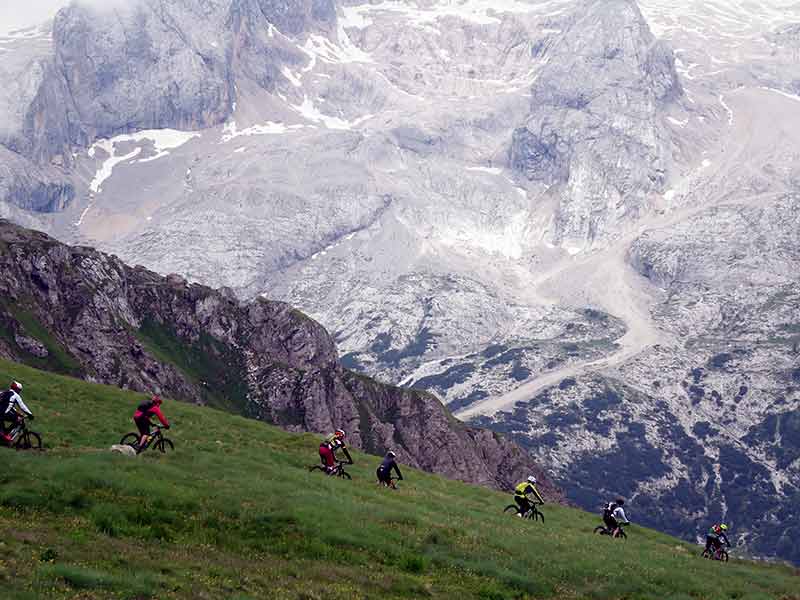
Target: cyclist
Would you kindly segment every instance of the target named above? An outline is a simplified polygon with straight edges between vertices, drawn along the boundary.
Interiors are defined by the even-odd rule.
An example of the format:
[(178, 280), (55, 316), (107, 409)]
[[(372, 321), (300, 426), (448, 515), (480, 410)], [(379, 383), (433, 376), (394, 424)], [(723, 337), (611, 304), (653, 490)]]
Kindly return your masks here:
[(536, 488), (537, 480), (532, 474), (525, 481), (518, 484), (515, 488), (514, 499), (520, 510), (518, 514), (520, 517), (532, 509), (533, 501), (530, 497), (531, 493), (534, 495), (539, 504), (544, 504), (544, 500)]
[(608, 530), (612, 532), (612, 537), (617, 537), (621, 526), (630, 524), (626, 516), (623, 508), (624, 504), (624, 499), (618, 497), (617, 499), (606, 504), (603, 511), (603, 521)]
[[(11, 439), (10, 432), (20, 423), (21, 417), (25, 417), (33, 419), (33, 414), (25, 404), (22, 399), (21, 394), (23, 387), (18, 381), (12, 381), (8, 389), (0, 394), (0, 432), (5, 442), (10, 443)], [(10, 424), (8, 428), (6, 426), (6, 421)]]
[(398, 476), (398, 480), (403, 480), (403, 477), (395, 460), (396, 456), (395, 452), (390, 450), (387, 453), (383, 461), (376, 471), (378, 482), (392, 487), (391, 476), (392, 470), (395, 470)]
[(348, 460), (349, 464), (354, 464), (347, 448), (344, 440), (346, 436), (345, 432), (341, 429), (336, 429), (334, 433), (329, 435), (324, 439), (319, 448), (319, 453), (322, 463), (325, 467), (327, 473), (332, 474), (335, 469), (336, 460), (335, 451), (342, 450)]
[(139, 404), (133, 416), (134, 421), (140, 434), (140, 438), (137, 452), (145, 447), (150, 435), (151, 417), (156, 416), (162, 424), (164, 428), (169, 429), (170, 425), (168, 421), (163, 414), (160, 408), (163, 400), (157, 395), (153, 395), (150, 400)]
[(726, 534), (728, 528), (726, 524), (714, 524), (709, 530), (706, 537), (706, 545), (705, 549), (713, 555), (720, 549), (722, 548), (723, 541), (729, 548), (731, 546)]

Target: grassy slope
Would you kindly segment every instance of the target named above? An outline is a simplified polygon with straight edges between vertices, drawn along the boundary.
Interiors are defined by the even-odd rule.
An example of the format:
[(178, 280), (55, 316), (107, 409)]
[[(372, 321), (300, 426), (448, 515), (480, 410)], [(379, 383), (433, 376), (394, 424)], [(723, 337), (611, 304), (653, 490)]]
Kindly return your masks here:
[(246, 598), (351, 600), (361, 598), (483, 598), (800, 599), (800, 577), (789, 568), (736, 561), (725, 565), (696, 558), (699, 549), (658, 533), (633, 526), (627, 543), (591, 535), (597, 517), (567, 507), (545, 506), (546, 526), (499, 515), (509, 496), (407, 470), (408, 481), (395, 493), (372, 484), (376, 458), (356, 453), (352, 482), (334, 480), (302, 468), (316, 460), (317, 439), (310, 435), (292, 435), (258, 422), (204, 408), (169, 402), (164, 408), (175, 424), (170, 433), (178, 450), (168, 457), (148, 454), (133, 460), (104, 450), (131, 428), (130, 415), (139, 398), (135, 394), (48, 374), (0, 360), (0, 382), (14, 376), (26, 384), (26, 400), (39, 418), (33, 423), (49, 447), (45, 453), (19, 453), (1, 448), (3, 469), (0, 473), (0, 582), (5, 598)]

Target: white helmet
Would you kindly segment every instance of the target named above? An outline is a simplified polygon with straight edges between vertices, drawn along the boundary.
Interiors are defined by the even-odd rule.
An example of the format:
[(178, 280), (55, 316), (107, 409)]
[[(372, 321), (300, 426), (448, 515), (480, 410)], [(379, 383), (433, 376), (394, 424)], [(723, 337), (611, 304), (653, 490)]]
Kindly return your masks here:
[(537, 479), (533, 476), (529, 476), (527, 479), (528, 482), (532, 484), (536, 484), (537, 483)]

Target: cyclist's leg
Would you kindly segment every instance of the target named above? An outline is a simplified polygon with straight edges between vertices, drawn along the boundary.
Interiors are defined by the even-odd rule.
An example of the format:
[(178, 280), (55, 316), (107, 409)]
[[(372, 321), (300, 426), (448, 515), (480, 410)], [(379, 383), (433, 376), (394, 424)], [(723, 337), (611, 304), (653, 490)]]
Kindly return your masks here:
[(515, 495), (514, 498), (519, 508), (519, 516), (523, 515), (528, 512), (530, 508), (530, 504), (527, 498), (523, 496)]
[(376, 474), (378, 481), (378, 483), (386, 485), (391, 485), (390, 471), (381, 469), (381, 467), (377, 467)]
[(603, 515), (603, 522), (606, 528), (609, 532), (613, 534), (617, 526), (616, 520), (612, 516), (608, 515)]
[(607, 518), (604, 518), (604, 523), (612, 536), (616, 537), (618, 534), (619, 525), (616, 519), (612, 516), (608, 516)]
[(722, 548), (722, 543), (720, 539), (718, 538), (712, 538), (713, 548), (714, 555), (718, 554)]
[(12, 438), (17, 428), (22, 422), (21, 417), (15, 412), (5, 414), (5, 420), (8, 424), (5, 428), (5, 439), (9, 442), (13, 441)]
[(617, 520), (616, 519), (612, 517), (612, 519), (614, 522), (613, 537), (619, 537), (621, 531), (621, 527)]
[(319, 453), (322, 463), (325, 467), (328, 473), (332, 472), (335, 466), (335, 460), (334, 455), (332, 451), (326, 444), (322, 444), (319, 448)]
[(147, 443), (150, 432), (150, 421), (148, 417), (144, 416), (139, 418), (135, 418), (134, 421), (136, 425), (140, 435), (139, 440), (139, 449), (143, 449)]

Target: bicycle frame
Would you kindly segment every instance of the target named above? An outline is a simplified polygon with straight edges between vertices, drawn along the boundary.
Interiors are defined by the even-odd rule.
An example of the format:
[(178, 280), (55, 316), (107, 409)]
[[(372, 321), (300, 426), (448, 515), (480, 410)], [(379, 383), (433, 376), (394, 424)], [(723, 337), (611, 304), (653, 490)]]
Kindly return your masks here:
[(9, 433), (10, 439), (8, 443), (13, 445), (19, 438), (27, 429), (25, 419), (20, 417), (19, 421)]
[(148, 438), (144, 445), (140, 451), (143, 451), (150, 447), (153, 442), (158, 440), (162, 435), (161, 431), (162, 427), (155, 424), (150, 424), (155, 430), (147, 436)]
[(539, 503), (531, 503), (531, 506), (525, 514), (537, 514), (537, 513), (541, 514), (541, 513), (538, 508), (541, 504)]

